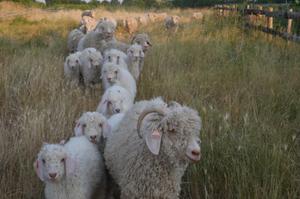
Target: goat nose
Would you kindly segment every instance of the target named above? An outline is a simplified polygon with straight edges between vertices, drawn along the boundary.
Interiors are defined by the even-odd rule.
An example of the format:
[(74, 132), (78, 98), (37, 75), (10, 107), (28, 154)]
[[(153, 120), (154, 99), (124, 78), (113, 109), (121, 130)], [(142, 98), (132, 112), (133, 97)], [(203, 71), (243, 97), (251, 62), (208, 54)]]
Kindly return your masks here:
[(90, 136), (91, 139), (94, 140), (96, 139), (96, 136)]
[(53, 179), (58, 175), (55, 173), (49, 173), (49, 177)]
[(196, 156), (200, 156), (200, 150), (192, 150), (192, 155)]
[(114, 110), (118, 113), (120, 113), (120, 109), (118, 109)]

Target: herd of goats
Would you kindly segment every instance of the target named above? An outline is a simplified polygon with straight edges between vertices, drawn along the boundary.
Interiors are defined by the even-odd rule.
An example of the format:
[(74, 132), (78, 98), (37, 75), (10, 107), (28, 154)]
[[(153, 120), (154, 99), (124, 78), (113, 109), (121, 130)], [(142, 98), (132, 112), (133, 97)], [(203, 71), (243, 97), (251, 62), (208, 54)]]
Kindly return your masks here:
[(85, 23), (81, 21), (81, 26), (77, 29), (70, 31), (68, 38), (68, 44), (70, 55), (65, 59), (64, 70), (65, 78), (73, 84), (82, 84), (87, 87), (102, 81), (102, 86), (104, 93), (97, 108), (94, 112), (84, 112), (76, 122), (74, 129), (73, 137), (56, 144), (44, 144), (41, 149), (34, 164), (35, 173), (45, 185), (44, 195), (46, 199), (111, 199), (115, 198), (128, 199), (174, 199), (179, 198), (181, 187), (181, 180), (184, 173), (190, 163), (199, 161), (201, 156), (200, 139), (201, 120), (197, 111), (174, 101), (165, 102), (161, 97), (135, 102), (137, 86), (144, 63), (144, 59), (151, 45), (149, 36), (145, 33), (135, 35), (130, 44), (118, 41), (114, 36), (116, 25), (108, 19), (100, 19), (93, 30), (88, 31)]

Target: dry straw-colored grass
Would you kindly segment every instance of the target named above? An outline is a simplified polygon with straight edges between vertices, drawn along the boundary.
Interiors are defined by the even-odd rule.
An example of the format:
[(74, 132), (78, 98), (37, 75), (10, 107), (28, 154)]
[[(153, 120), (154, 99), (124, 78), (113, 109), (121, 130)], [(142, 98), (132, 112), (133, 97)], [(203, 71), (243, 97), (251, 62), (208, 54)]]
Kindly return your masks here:
[[(197, 109), (203, 120), (202, 142), (203, 158), (201, 162), (189, 168), (184, 178), (182, 198), (273, 198), (300, 198), (300, 140), (299, 135), (300, 113), (300, 66), (299, 45), (292, 43), (288, 44), (284, 41), (277, 38), (268, 41), (264, 34), (242, 30), (240, 21), (235, 18), (224, 19), (209, 17), (202, 23), (195, 22), (183, 25), (175, 35), (162, 31), (162, 24), (156, 24), (140, 28), (150, 34), (154, 45), (146, 58), (144, 70), (138, 88), (138, 99), (147, 99), (157, 96), (162, 96), (167, 100), (176, 100)], [(98, 88), (91, 93), (84, 92), (81, 88), (69, 86), (63, 77), (63, 62), (66, 55), (66, 33), (77, 24), (76, 19), (49, 19), (35, 20), (19, 17), (8, 21), (0, 21), (0, 108), (0, 199), (23, 199), (42, 198), (42, 184), (34, 173), (32, 164), (43, 142), (57, 142), (66, 137), (72, 135), (73, 122), (82, 112), (95, 109), (103, 92)], [(129, 40), (130, 35), (124, 35), (124, 39)]]

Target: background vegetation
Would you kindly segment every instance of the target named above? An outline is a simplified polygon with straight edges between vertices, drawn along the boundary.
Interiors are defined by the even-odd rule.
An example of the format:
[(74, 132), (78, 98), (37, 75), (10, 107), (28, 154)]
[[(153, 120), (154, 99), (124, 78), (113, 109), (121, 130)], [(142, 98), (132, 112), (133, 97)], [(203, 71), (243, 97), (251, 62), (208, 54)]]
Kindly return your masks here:
[[(184, 179), (182, 198), (187, 199), (212, 198), (258, 198), (265, 199), (300, 198), (300, 67), (299, 44), (285, 41), (279, 38), (271, 38), (261, 33), (243, 30), (239, 19), (234, 17), (225, 19), (210, 16), (202, 23), (195, 22), (183, 25), (176, 34), (168, 33), (162, 30), (162, 24), (145, 27), (141, 27), (141, 31), (149, 32), (154, 45), (146, 58), (141, 80), (138, 86), (138, 100), (161, 96), (167, 100), (175, 100), (188, 105), (198, 110), (203, 120), (203, 129), (201, 133), (203, 157), (200, 163), (190, 166)], [(41, 20), (31, 20), (21, 17), (10, 20), (0, 20), (0, 111), (0, 199), (33, 199), (42, 198), (43, 186), (35, 174), (32, 165), (43, 142), (55, 142), (72, 135), (74, 122), (82, 112), (95, 110), (102, 94), (101, 88), (96, 88), (91, 94), (80, 88), (70, 86), (63, 78), (63, 63), (66, 56), (66, 34), (79, 23), (73, 19)], [(122, 34), (123, 41), (129, 41), (130, 35)], [(118, 36), (123, 32), (119, 29)]]
[[(241, 0), (124, 0), (124, 5), (127, 6), (133, 6), (143, 8), (154, 8), (175, 7), (183, 7), (181, 8), (190, 7), (198, 7), (211, 6), (216, 4), (233, 3), (250, 3), (254, 2), (258, 4), (265, 3), (279, 3), (283, 4), (288, 3), (294, 5), (299, 5), (300, 1), (298, 0), (257, 0), (253, 1)], [(63, 4), (86, 4), (78, 0), (46, 0), (46, 2), (50, 4), (48, 5)], [(31, 3), (35, 0), (11, 0), (11, 1), (24, 3), (27, 4), (33, 4)], [(95, 1), (97, 0), (93, 0), (92, 6), (96, 6), (100, 4)], [(112, 4), (114, 5), (118, 5), (117, 0), (112, 0)], [(105, 6), (108, 3), (104, 3)]]

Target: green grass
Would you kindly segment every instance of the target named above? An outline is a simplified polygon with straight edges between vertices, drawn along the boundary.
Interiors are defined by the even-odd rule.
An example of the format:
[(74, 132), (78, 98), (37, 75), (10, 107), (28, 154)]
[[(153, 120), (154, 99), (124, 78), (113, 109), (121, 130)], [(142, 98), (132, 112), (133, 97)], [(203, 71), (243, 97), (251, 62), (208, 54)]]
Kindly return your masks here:
[[(211, 17), (206, 19), (204, 23), (185, 24), (176, 34), (169, 34), (161, 30), (160, 24), (143, 28), (151, 37), (154, 45), (147, 55), (141, 80), (138, 85), (138, 100), (161, 96), (167, 100), (175, 100), (188, 105), (198, 110), (203, 120), (203, 128), (201, 133), (203, 158), (200, 163), (190, 166), (184, 178), (182, 198), (260, 198), (265, 199), (300, 198), (300, 137), (299, 133), (300, 115), (300, 45), (293, 43), (287, 43), (279, 38), (270, 39), (264, 34), (240, 29), (240, 21), (234, 18), (223, 19)], [(57, 142), (71, 135), (74, 123), (82, 112), (95, 109), (103, 92), (98, 88), (92, 94), (67, 84), (63, 77), (63, 64), (66, 53), (66, 34), (74, 25), (74, 21), (63, 21), (59, 23), (48, 21), (29, 23), (23, 19), (15, 19), (10, 25), (5, 21), (0, 22), (0, 28), (9, 27), (1, 32), (0, 45), (0, 67), (2, 72), (0, 76), (0, 174), (0, 198), (11, 199), (23, 199), (41, 198), (43, 186), (35, 174), (32, 165), (43, 142)], [(44, 27), (44, 31), (29, 32), (37, 26)], [(19, 34), (27, 35), (22, 38)]]

